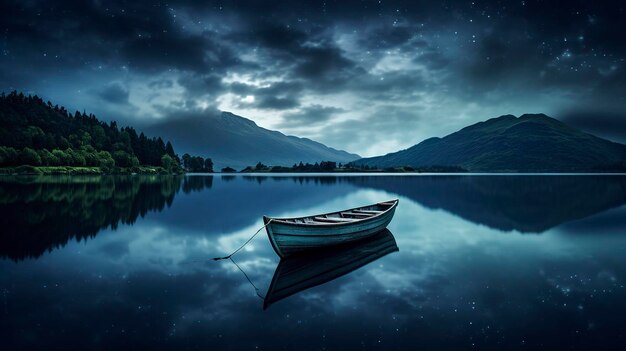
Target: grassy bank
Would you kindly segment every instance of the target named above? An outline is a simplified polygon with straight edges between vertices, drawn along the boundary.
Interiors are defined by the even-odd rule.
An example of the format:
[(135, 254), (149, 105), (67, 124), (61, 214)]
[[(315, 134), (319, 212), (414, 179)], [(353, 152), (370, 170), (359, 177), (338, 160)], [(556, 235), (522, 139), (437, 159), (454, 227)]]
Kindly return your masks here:
[(54, 175), (58, 174), (65, 175), (87, 175), (110, 174), (177, 174), (180, 172), (169, 172), (161, 167), (148, 166), (128, 167), (114, 167), (110, 169), (104, 169), (100, 167), (85, 167), (63, 166), (34, 166), (22, 165), (24, 166), (10, 167), (4, 167), (0, 168), (0, 175), (32, 175), (47, 174)]

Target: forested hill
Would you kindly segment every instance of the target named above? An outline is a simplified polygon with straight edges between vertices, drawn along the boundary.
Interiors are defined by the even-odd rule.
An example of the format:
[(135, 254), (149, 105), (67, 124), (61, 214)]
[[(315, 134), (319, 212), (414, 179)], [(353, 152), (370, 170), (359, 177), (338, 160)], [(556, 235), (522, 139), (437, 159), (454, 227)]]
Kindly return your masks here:
[(407, 149), (381, 156), (361, 159), (353, 163), (358, 166), (396, 167), (403, 166), (419, 167), (434, 166), (458, 166), (473, 172), (620, 172), (626, 170), (626, 145), (600, 138), (573, 127), (543, 114), (527, 114), (517, 117), (509, 114), (474, 124), (442, 138), (429, 138)]
[(179, 168), (180, 162), (171, 143), (163, 140), (159, 137), (148, 137), (142, 133), (138, 134), (132, 126), (119, 128), (115, 122), (108, 123), (98, 120), (95, 115), (78, 112), (70, 113), (64, 108), (44, 101), (37, 96), (26, 96), (21, 93), (13, 92), (7, 95), (3, 92), (0, 96), (0, 166), (17, 166), (21, 165), (44, 166), (94, 166), (106, 170), (144, 166), (162, 167), (168, 171)]

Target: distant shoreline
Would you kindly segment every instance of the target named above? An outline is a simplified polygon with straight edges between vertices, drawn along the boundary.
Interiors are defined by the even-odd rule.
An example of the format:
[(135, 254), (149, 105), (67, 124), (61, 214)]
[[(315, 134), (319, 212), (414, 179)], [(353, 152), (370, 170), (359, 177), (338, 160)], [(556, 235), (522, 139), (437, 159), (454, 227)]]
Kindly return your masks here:
[(182, 175), (199, 176), (203, 175), (220, 176), (257, 177), (263, 177), (324, 176), (331, 177), (354, 176), (582, 176), (605, 175), (625, 176), (626, 172), (423, 172), (411, 171), (399, 172), (372, 171), (358, 172), (345, 171), (323, 172), (270, 172), (266, 171), (256, 172), (193, 172), (175, 173), (167, 172), (160, 167), (119, 168), (113, 171), (106, 172), (96, 167), (77, 167), (67, 166), (45, 167), (20, 166), (18, 167), (4, 167), (0, 168), (0, 176), (9, 176), (58, 175), (100, 175), (104, 176), (109, 175)]

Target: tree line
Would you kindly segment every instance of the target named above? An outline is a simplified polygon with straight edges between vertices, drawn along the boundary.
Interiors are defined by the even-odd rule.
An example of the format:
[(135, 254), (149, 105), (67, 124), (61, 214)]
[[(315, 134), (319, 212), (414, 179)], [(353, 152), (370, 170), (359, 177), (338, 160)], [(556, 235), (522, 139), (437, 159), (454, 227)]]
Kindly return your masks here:
[[(466, 169), (456, 166), (429, 166), (413, 167), (409, 166), (382, 168), (382, 169), (375, 166), (371, 166), (364, 164), (356, 164), (352, 162), (344, 164), (338, 163), (331, 161), (314, 162), (314, 164), (301, 162), (290, 167), (280, 166), (268, 166), (260, 162), (253, 166), (249, 166), (240, 171), (243, 173), (262, 172), (280, 173), (283, 172), (292, 172), (296, 173), (305, 172), (323, 172), (327, 173), (334, 172), (389, 172), (393, 173), (414, 172), (431, 172), (435, 173), (448, 172), (454, 173), (467, 172)], [(228, 170), (222, 168), (222, 172), (227, 173), (237, 172), (229, 166)]]
[(249, 166), (240, 171), (245, 173), (250, 172), (330, 172), (335, 171), (342, 167), (341, 163), (337, 164), (336, 162), (330, 161), (323, 161), (321, 162), (317, 162), (313, 164), (300, 162), (299, 164), (295, 164), (291, 167), (279, 166), (268, 166), (262, 163), (263, 162), (259, 162), (254, 166)]
[[(115, 121), (107, 122), (98, 120), (95, 115), (77, 111), (72, 114), (63, 107), (45, 101), (36, 95), (32, 96), (14, 91), (8, 94), (0, 93), (0, 167), (25, 165), (40, 166), (96, 166), (108, 170), (119, 167), (156, 166), (171, 172), (181, 170), (181, 160), (169, 141), (165, 142), (161, 137), (148, 137), (143, 132), (139, 133), (132, 127), (119, 127)], [(187, 155), (191, 161), (182, 165), (186, 170), (195, 171), (199, 161), (201, 170), (212, 169), (212, 160)]]
[(209, 158), (204, 159), (203, 157), (199, 156), (192, 156), (187, 153), (185, 153), (182, 158), (183, 165), (184, 169), (190, 172), (213, 172), (213, 161)]

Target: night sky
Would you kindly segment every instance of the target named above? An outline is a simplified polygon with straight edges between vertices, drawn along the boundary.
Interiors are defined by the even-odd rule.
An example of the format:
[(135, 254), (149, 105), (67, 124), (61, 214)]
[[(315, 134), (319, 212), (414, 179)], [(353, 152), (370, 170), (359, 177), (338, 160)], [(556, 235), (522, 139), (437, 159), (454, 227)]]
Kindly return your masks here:
[(505, 114), (544, 113), (612, 140), (626, 142), (626, 29), (625, 2), (597, 1), (346, 1), (300, 1), (173, 1), (160, 3), (149, 1), (1, 1), (0, 8), (1, 21), (0, 90), (7, 92), (16, 89), (66, 106), (71, 111), (84, 109), (102, 118), (140, 127), (176, 117), (183, 123), (190, 117), (215, 114), (217, 110), (230, 111), (254, 120), (260, 126), (315, 139), (328, 145), (368, 156), (403, 149), (431, 136), (443, 136), (475, 122)]

